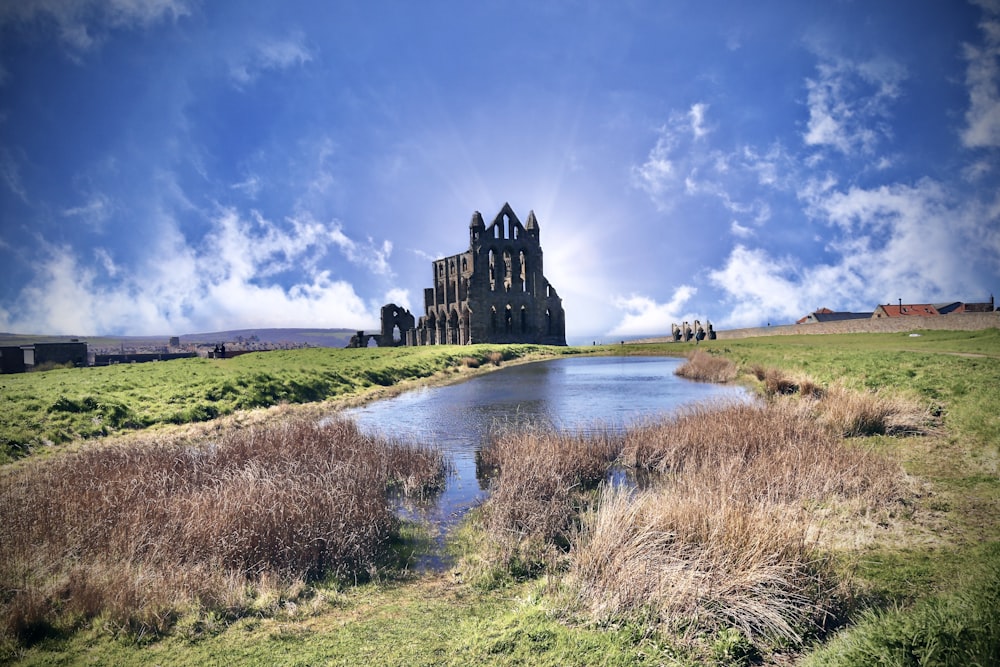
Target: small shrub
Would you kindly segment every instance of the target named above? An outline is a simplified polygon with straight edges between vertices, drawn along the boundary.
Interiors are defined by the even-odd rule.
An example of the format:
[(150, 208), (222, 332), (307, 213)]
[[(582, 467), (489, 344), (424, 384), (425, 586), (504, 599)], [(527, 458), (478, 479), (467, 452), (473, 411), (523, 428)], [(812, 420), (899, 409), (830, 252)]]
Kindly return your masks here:
[(479, 368), (480, 364), (480, 360), (470, 356), (466, 356), (461, 359), (461, 364), (466, 367), (472, 369)]
[(761, 656), (757, 648), (744, 633), (735, 628), (726, 628), (718, 633), (712, 645), (712, 656), (717, 664), (732, 666), (753, 664), (760, 661)]
[(796, 393), (799, 389), (799, 385), (782, 371), (775, 368), (769, 368), (764, 371), (763, 383), (764, 382), (765, 393), (770, 396), (781, 395), (788, 395)]
[(498, 351), (492, 351), (487, 355), (487, 359), (492, 365), (496, 366), (500, 366), (504, 360), (504, 356), (502, 352)]
[(819, 399), (825, 394), (825, 390), (818, 384), (810, 378), (804, 378), (799, 383), (799, 394), (804, 397)]
[(759, 381), (763, 383), (763, 390), (765, 395), (770, 397), (777, 396), (784, 396), (797, 394), (809, 398), (821, 398), (825, 391), (822, 386), (809, 377), (792, 378), (783, 371), (776, 368), (767, 368), (755, 363), (750, 369), (750, 373)]
[(144, 425), (142, 419), (134, 413), (132, 409), (125, 404), (112, 400), (106, 399), (101, 401), (99, 408), (101, 414), (101, 418), (104, 424), (113, 429), (140, 427)]
[(737, 377), (737, 367), (732, 361), (700, 350), (694, 350), (689, 356), (686, 362), (675, 371), (676, 375), (689, 379), (708, 382), (723, 383), (731, 381)]
[(98, 404), (97, 400), (90, 396), (85, 397), (79, 400), (74, 400), (61, 395), (49, 408), (48, 412), (60, 412), (75, 413), (92, 412), (98, 408)]
[(372, 369), (362, 371), (361, 376), (373, 384), (381, 386), (391, 386), (399, 379), (391, 369)]

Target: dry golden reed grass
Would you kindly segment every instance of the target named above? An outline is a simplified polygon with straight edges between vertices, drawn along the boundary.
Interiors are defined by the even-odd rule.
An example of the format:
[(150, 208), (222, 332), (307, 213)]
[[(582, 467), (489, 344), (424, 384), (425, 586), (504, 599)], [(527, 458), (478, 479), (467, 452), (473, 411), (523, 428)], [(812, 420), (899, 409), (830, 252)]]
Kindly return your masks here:
[(571, 554), (571, 580), (575, 585), (580, 603), (595, 619), (606, 622), (638, 617), (690, 637), (703, 631), (737, 627), (752, 641), (800, 641), (802, 632), (820, 612), (822, 592), (817, 576), (822, 569), (804, 540), (799, 518), (787, 508), (706, 490), (696, 480), (686, 479), (678, 483), (633, 494), (619, 487), (606, 488), (595, 512), (586, 516), (583, 531)]
[[(483, 506), (482, 521), (494, 547), (493, 564), (520, 575), (568, 568), (575, 606), (600, 622), (641, 619), (689, 636), (736, 627), (759, 648), (799, 644), (804, 636), (820, 631), (835, 613), (840, 587), (814, 537), (822, 512), (872, 513), (899, 502), (908, 493), (901, 467), (887, 459), (845, 442), (839, 432), (817, 419), (818, 400), (773, 400), (693, 406), (663, 420), (634, 425), (618, 436), (608, 431), (595, 437), (533, 429), (495, 434), (483, 452), (483, 464), (496, 470), (491, 496)], [(606, 486), (597, 497), (586, 492), (604, 479), (613, 463), (658, 472), (654, 482), (641, 491)], [(808, 396), (827, 395), (811, 388)]]
[(531, 574), (553, 563), (565, 551), (578, 514), (583, 491), (594, 488), (606, 475), (621, 448), (621, 437), (607, 428), (590, 434), (557, 432), (553, 428), (536, 426), (513, 429), (496, 429), (489, 435), (480, 455), (480, 464), (491, 476), (490, 496), (484, 503), (481, 515), (484, 529), (491, 538), (492, 552), (484, 555), (488, 563), (523, 574)]
[(769, 398), (794, 395), (813, 400), (812, 404), (807, 404), (818, 420), (843, 437), (854, 437), (876, 435), (926, 435), (936, 432), (938, 428), (937, 419), (932, 406), (914, 399), (877, 390), (855, 391), (838, 384), (828, 388), (824, 388), (807, 376), (794, 378), (779, 369), (754, 365), (750, 372), (761, 382), (764, 395)]
[(822, 398), (813, 406), (819, 421), (845, 437), (853, 437), (875, 435), (926, 435), (936, 431), (938, 427), (931, 405), (908, 398), (875, 390), (863, 392), (852, 391), (836, 384), (823, 393)]
[[(670, 420), (635, 426), (626, 435), (621, 460), (628, 466), (655, 469), (664, 473), (680, 473), (708, 469), (719, 473), (727, 466), (737, 466), (742, 480), (753, 486), (755, 494), (778, 500), (856, 496), (862, 492), (871, 503), (892, 502), (898, 498), (899, 487), (890, 471), (898, 471), (897, 465), (863, 450), (846, 446), (839, 437), (820, 426), (810, 414), (791, 402), (761, 402), (695, 406), (682, 410)], [(859, 460), (867, 463), (863, 469), (857, 468)]]
[(253, 599), (300, 587), (302, 581), (330, 576), (351, 579), (371, 573), (385, 557), (399, 524), (386, 495), (392, 489), (418, 494), (443, 484), (445, 469), (442, 453), (366, 436), (351, 422), (336, 419), (323, 425), (301, 419), (226, 431), (213, 441), (194, 446), (168, 441), (121, 447), (95, 447), (47, 461), (34, 462), (0, 478), (0, 610), (3, 632), (26, 641), (51, 629), (102, 615), (114, 626), (140, 632), (165, 630), (187, 606), (202, 607), (223, 615), (238, 615), (255, 604)]
[(736, 364), (724, 357), (713, 355), (701, 350), (694, 350), (683, 364), (675, 371), (676, 375), (688, 379), (707, 382), (722, 383), (734, 380), (738, 374)]
[(602, 620), (641, 616), (689, 634), (735, 626), (755, 643), (795, 643), (824, 620), (834, 585), (815, 543), (809, 541), (812, 508), (840, 504), (863, 512), (898, 501), (906, 492), (900, 466), (860, 448), (852, 447), (788, 400), (692, 407), (665, 421), (637, 426), (627, 431), (621, 459), (626, 465), (656, 469), (663, 474), (659, 483), (640, 493), (605, 488), (596, 510), (588, 514), (571, 552), (572, 572), (581, 606)]

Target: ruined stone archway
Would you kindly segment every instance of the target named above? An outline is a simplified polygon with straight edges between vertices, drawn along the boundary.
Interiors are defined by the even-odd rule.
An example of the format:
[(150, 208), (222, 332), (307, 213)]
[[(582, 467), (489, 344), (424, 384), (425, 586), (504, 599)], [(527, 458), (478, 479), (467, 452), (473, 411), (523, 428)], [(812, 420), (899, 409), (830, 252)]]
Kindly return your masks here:
[(406, 344), (407, 332), (414, 330), (416, 322), (414, 316), (406, 309), (391, 303), (381, 307), (381, 329), (379, 339), (379, 346), (393, 346)]

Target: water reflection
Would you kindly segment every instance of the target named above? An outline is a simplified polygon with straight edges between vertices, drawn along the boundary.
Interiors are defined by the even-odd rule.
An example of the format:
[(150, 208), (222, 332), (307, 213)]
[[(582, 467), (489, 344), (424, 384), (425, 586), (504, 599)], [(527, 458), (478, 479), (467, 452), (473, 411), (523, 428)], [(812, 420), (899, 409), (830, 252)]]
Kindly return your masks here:
[(440, 497), (403, 508), (404, 513), (429, 522), (443, 536), (444, 531), (485, 498), (488, 481), (477, 468), (477, 453), (486, 434), (499, 424), (506, 427), (524, 424), (549, 425), (561, 430), (621, 429), (635, 422), (671, 412), (683, 405), (706, 400), (746, 397), (742, 388), (692, 382), (675, 376), (674, 371), (684, 360), (670, 357), (571, 357), (510, 367), (454, 385), (419, 389), (343, 412), (355, 421), (363, 431), (442, 448), (454, 468)]

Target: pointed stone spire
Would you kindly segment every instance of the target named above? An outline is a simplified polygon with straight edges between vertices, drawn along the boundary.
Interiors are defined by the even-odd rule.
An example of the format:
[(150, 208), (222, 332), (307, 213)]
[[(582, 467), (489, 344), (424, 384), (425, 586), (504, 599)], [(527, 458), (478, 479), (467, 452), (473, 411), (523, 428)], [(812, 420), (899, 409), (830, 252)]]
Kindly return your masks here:
[(539, 228), (533, 209), (529, 213), (525, 226), (525, 230), (536, 230)]
[(469, 228), (470, 248), (474, 247), (480, 242), (480, 238), (485, 232), (485, 225), (481, 214), (478, 210), (473, 213)]

